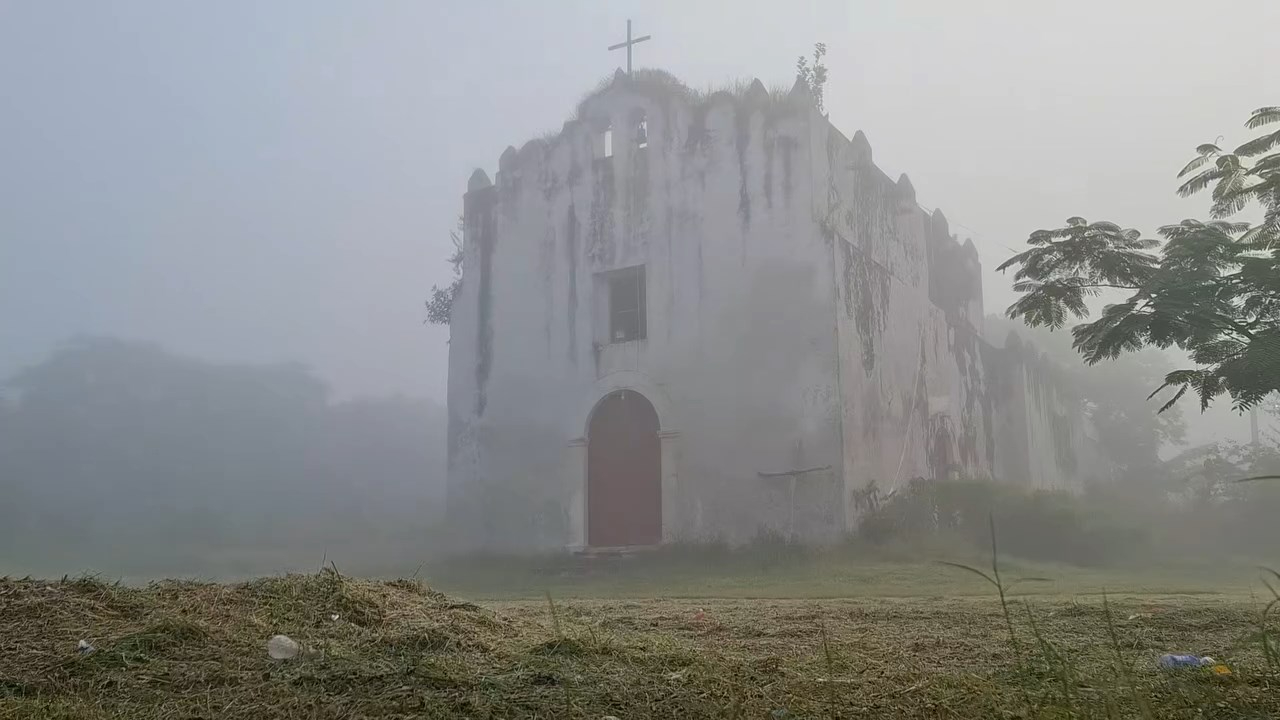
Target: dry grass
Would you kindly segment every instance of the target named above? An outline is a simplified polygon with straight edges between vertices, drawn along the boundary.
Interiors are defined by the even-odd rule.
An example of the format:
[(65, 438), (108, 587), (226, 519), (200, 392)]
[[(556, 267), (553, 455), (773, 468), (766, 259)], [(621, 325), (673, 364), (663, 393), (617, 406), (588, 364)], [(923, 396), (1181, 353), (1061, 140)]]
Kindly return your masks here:
[[(1134, 717), (1137, 696), (1160, 718), (1256, 718), (1280, 716), (1280, 675), (1268, 668), (1257, 633), (1261, 604), (1242, 597), (1113, 597), (1109, 600), (1121, 657), (1134, 687), (1120, 687), (1101, 599), (1036, 598), (1030, 601), (1042, 652), (1024, 646), (1023, 662), (1014, 659), (999, 602), (992, 598), (868, 598), (853, 600), (527, 600), (492, 603), (486, 608), (454, 600), (412, 581), (356, 581), (330, 571), (229, 585), (171, 581), (132, 589), (88, 579), (58, 582), (0, 580), (0, 717), (31, 718), (563, 718), (618, 718)], [(1207, 652), (1232, 665), (1234, 675), (1155, 671), (1155, 657), (1166, 651)], [(276, 663), (266, 657), (265, 641), (276, 632), (287, 634), (317, 651), (312, 658)], [(1020, 602), (1013, 609), (1015, 629), (1031, 642), (1027, 610)], [(83, 656), (75, 648), (83, 638), (98, 650)], [(1049, 656), (1070, 658), (1069, 674)]]

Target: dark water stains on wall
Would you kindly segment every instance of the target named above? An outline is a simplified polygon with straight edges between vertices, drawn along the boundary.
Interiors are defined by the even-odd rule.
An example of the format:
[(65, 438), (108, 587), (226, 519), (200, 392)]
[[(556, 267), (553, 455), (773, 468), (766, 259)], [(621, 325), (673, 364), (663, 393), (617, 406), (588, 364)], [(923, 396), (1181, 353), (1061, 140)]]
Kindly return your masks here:
[(846, 317), (853, 319), (861, 341), (863, 369), (869, 378), (876, 365), (876, 339), (884, 328), (889, 305), (890, 277), (887, 272), (871, 261), (842, 238), (836, 237), (843, 254), (844, 265), (842, 275)]
[(930, 473), (930, 479), (940, 480), (949, 478), (956, 467), (952, 454), (952, 448), (955, 435), (951, 417), (944, 413), (935, 413), (928, 418), (925, 423), (925, 437), (926, 463)]
[[(879, 436), (881, 426), (883, 422), (883, 412), (878, 393), (868, 393), (861, 404), (863, 436), (869, 440), (873, 440)], [(910, 406), (904, 404), (904, 408)]]
[(477, 393), (475, 410), (477, 416), (483, 415), (487, 402), (487, 384), (492, 367), (493, 339), (492, 312), (492, 262), (497, 240), (494, 213), (498, 195), (495, 186), (469, 191), (464, 202), (464, 220), (468, 234), (475, 240), (479, 261), (477, 315), (477, 339), (475, 373)]
[[(664, 220), (664, 230), (666, 241), (667, 280), (666, 285), (666, 317), (672, 317), (675, 311), (675, 299), (674, 240), (674, 212), (669, 183), (666, 175), (664, 173), (663, 186), (666, 213)], [(666, 322), (666, 329), (667, 339), (671, 339), (674, 323)]]
[(629, 159), (630, 172), (628, 176), (627, 201), (625, 211), (625, 234), (629, 253), (643, 251), (648, 235), (648, 229), (650, 194), (650, 148), (640, 148), (633, 142)]
[(593, 171), (592, 198), (587, 256), (597, 267), (610, 268), (614, 260), (616, 252), (614, 226), (614, 213), (616, 198), (616, 185), (613, 158), (604, 158), (594, 161)]
[(518, 155), (514, 147), (508, 146), (499, 159), (498, 185), (500, 194), (499, 204), (502, 210), (503, 217), (508, 220), (514, 220), (518, 212), (518, 196), (523, 186), (523, 181), (521, 169), (518, 163)]
[(996, 461), (995, 416), (995, 408), (989, 391), (985, 391), (981, 394), (982, 418), (984, 433), (984, 449), (988, 467), (994, 472)]
[(735, 145), (740, 179), (738, 213), (742, 229), (742, 260), (745, 264), (746, 254), (747, 231), (751, 221), (751, 205), (748, 187), (748, 177), (747, 150), (749, 145), (750, 135), (750, 110), (740, 105), (735, 108), (734, 122), (735, 126)]
[(764, 156), (763, 193), (767, 208), (771, 211), (773, 206), (774, 174), (775, 156), (777, 141), (776, 133), (771, 124), (766, 124), (762, 141)]
[(968, 468), (979, 467), (977, 422), (981, 421), (985, 440), (984, 454), (989, 468), (994, 467), (995, 455), (993, 412), (994, 408), (986, 382), (992, 371), (985, 363), (984, 341), (968, 324), (955, 324), (948, 327), (948, 350), (956, 362), (964, 405), (961, 411), (961, 430), (958, 447), (962, 464)]
[(542, 244), (539, 252), (539, 273), (542, 279), (543, 299), (542, 322), (547, 358), (552, 356), (552, 322), (554, 302), (555, 276), (555, 253), (558, 242), (556, 227), (558, 226), (554, 220), (552, 207), (549, 203), (546, 207), (545, 231)]
[[(948, 225), (941, 213), (935, 212), (926, 223), (927, 235), (925, 246), (930, 300), (945, 313), (950, 323), (962, 322), (962, 312), (967, 309), (971, 301), (981, 299), (982, 291), (980, 268), (977, 263), (976, 250), (971, 250), (972, 246), (963, 246), (948, 234)], [(981, 324), (981, 318), (967, 318), (970, 323)]]
[(988, 437), (988, 452), (999, 459), (999, 465), (993, 460), (992, 469), (998, 480), (1022, 483), (1031, 478), (1029, 437), (1025, 407), (1025, 387), (1021, 357), (1021, 343), (1012, 333), (1003, 350), (983, 344), (982, 351), (984, 365), (990, 378), (984, 400), (984, 407), (989, 406), (1000, 436), (998, 447), (994, 445), (994, 432)]
[(1048, 415), (1049, 425), (1054, 447), (1056, 464), (1061, 469), (1069, 473), (1074, 473), (1077, 467), (1077, 459), (1075, 451), (1073, 426), (1067, 415), (1052, 410)]
[(713, 162), (715, 145), (713, 134), (707, 125), (707, 108), (703, 106), (694, 109), (684, 148), (683, 172), (687, 176), (690, 171), (696, 174), (699, 184), (700, 190), (705, 193), (707, 188), (707, 167)]
[(568, 358), (571, 365), (576, 367), (577, 351), (577, 325), (576, 321), (578, 305), (577, 286), (577, 264), (579, 240), (579, 228), (574, 204), (571, 201), (567, 212), (566, 229), (566, 257), (568, 269), (568, 305), (567, 316)]
[(789, 206), (792, 200), (794, 191), (793, 169), (794, 165), (794, 153), (799, 144), (795, 138), (784, 136), (777, 139), (776, 144), (781, 155), (783, 176), (782, 181), (782, 188), (785, 203)]

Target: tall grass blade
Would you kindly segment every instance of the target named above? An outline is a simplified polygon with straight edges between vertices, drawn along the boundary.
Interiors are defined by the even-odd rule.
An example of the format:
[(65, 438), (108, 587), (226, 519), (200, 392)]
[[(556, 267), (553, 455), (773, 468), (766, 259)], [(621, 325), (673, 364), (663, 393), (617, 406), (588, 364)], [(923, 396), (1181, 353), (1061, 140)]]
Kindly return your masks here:
[(994, 586), (998, 586), (997, 581), (984, 571), (965, 564), (947, 561), (940, 561), (934, 561), (938, 564), (964, 570), (977, 575)]
[[(1280, 581), (1280, 573), (1274, 569), (1264, 566), (1259, 566), (1259, 570), (1263, 572), (1271, 575), (1276, 578), (1277, 581)], [(1268, 585), (1269, 588), (1276, 597), (1280, 600), (1280, 594), (1277, 593), (1275, 589)]]
[(1128, 687), (1136, 707), (1144, 720), (1154, 720), (1154, 716), (1147, 700), (1139, 693), (1128, 664), (1124, 660), (1117, 631), (1111, 611), (1107, 593), (1104, 591), (1102, 596), (1105, 620), (1111, 647), (1114, 655), (1115, 670), (1124, 681)]
[(997, 589), (1003, 614), (1017, 661), (1021, 663), (1022, 652), (1012, 620), (1012, 615), (1009, 609), (1006, 594), (1006, 588), (1001, 579), (999, 570), (997, 537), (993, 514), (989, 513), (988, 518), (992, 552), (992, 575), (994, 579), (993, 583)]
[[(1280, 596), (1268, 602), (1260, 614), (1259, 629), (1259, 637), (1265, 658), (1269, 667), (1280, 668), (1280, 650), (1271, 643), (1268, 620), (1271, 612), (1280, 602)], [(1271, 587), (1273, 594), (1275, 589)]]
[(1051, 578), (1041, 577), (1021, 577), (1013, 580), (1006, 585), (1006, 588), (1011, 588), (1021, 583), (1050, 582), (1055, 580)]
[(830, 717), (834, 719), (838, 717), (837, 710), (837, 697), (836, 692), (834, 660), (825, 625), (821, 623), (820, 627), (822, 650), (823, 650), (826, 669), (826, 683), (828, 691), (828, 697)]
[[(1280, 649), (1272, 645), (1269, 629), (1269, 618), (1271, 613), (1280, 603), (1280, 590), (1267, 579), (1263, 577), (1262, 581), (1274, 598), (1265, 605), (1260, 615), (1259, 624), (1259, 637), (1265, 659), (1270, 668), (1280, 668)], [(1259, 567), (1262, 571), (1274, 576), (1280, 581), (1280, 573), (1268, 567)]]
[(554, 635), (556, 640), (563, 640), (564, 638), (556, 606), (549, 591), (546, 591), (546, 597)]
[(1073, 678), (1066, 656), (1057, 650), (1041, 631), (1029, 602), (1024, 600), (1024, 604), (1033, 636), (1036, 640), (1049, 670), (1058, 679), (1062, 692), (1064, 704), (1067, 708), (1069, 713), (1074, 712), (1074, 697), (1072, 692)]

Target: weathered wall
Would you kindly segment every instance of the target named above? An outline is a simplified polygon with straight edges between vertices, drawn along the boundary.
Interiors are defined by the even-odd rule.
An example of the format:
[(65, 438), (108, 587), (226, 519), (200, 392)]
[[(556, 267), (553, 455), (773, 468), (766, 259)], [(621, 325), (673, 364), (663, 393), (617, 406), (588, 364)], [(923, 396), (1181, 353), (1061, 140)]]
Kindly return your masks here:
[(971, 243), (963, 247), (952, 238), (941, 212), (927, 213), (917, 205), (914, 190), (905, 175), (895, 183), (874, 165), (870, 145), (860, 131), (850, 142), (829, 124), (813, 138), (818, 175), (829, 179), (822, 203), (822, 229), (835, 245), (843, 425), (846, 515), (853, 520), (852, 493), (873, 484), (884, 492), (913, 477), (990, 476), (994, 458), (994, 433), (981, 354), (981, 340), (971, 321), (982, 318), (980, 265)]
[[(530, 549), (584, 542), (585, 432), (592, 407), (611, 390), (629, 387), (647, 396), (659, 413), (664, 462), (664, 539), (747, 539), (765, 529), (815, 540), (834, 538), (855, 520), (852, 493), (874, 482), (883, 491), (914, 477), (993, 476), (1051, 486), (1070, 474), (1075, 429), (1055, 386), (1041, 382), (1030, 363), (984, 343), (981, 271), (974, 245), (955, 241), (942, 214), (922, 210), (905, 175), (895, 183), (875, 166), (866, 137), (845, 138), (820, 115), (800, 83), (787, 97), (771, 97), (757, 81), (745, 93), (698, 97), (660, 75), (615, 81), (587, 99), (559, 135), (503, 152), (494, 185), (478, 170), (465, 197), (464, 278), (452, 319), (450, 350), (450, 514), (460, 525), (465, 545)], [(647, 338), (610, 344), (603, 273), (637, 265), (647, 268)], [(761, 478), (762, 473), (826, 466), (831, 470), (789, 478)], [(606, 128), (612, 131), (612, 157), (604, 157)], [(637, 139), (644, 119), (646, 147)]]
[[(474, 540), (500, 547), (581, 543), (581, 453), (574, 451), (594, 403), (615, 385), (635, 385), (656, 404), (663, 432), (674, 445), (677, 501), (668, 503), (677, 537), (745, 539), (765, 528), (828, 537), (839, 531), (840, 430), (830, 247), (816, 228), (807, 138), (816, 113), (806, 98), (771, 98), (758, 83), (744, 95), (717, 94), (700, 101), (661, 83), (620, 79), (590, 98), (558, 136), (504, 152), (493, 188), (478, 181), (467, 193), (464, 274), (450, 339), (451, 516), (475, 515)], [(641, 264), (646, 266), (648, 323), (646, 340), (608, 344), (598, 273)], [(793, 493), (787, 480), (761, 479), (757, 473), (825, 465), (834, 470), (803, 477)], [(612, 126), (613, 157), (600, 158), (604, 128)], [(639, 147), (634, 132), (641, 113), (647, 122), (647, 147)]]
[(1103, 474), (1096, 445), (1078, 399), (1060, 370), (1034, 346), (1011, 333), (1002, 347), (987, 347), (983, 354), (993, 379), (989, 393), (993, 407), (998, 439), (994, 474), (1000, 480), (1034, 487), (1077, 491), (1082, 488), (1086, 479)]

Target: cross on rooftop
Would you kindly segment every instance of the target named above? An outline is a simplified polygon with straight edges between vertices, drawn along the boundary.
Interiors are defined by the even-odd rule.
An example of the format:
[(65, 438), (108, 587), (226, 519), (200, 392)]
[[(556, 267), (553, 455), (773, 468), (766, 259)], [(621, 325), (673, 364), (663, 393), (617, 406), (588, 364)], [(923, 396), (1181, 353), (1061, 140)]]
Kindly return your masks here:
[(625, 47), (627, 54), (627, 75), (630, 76), (632, 71), (632, 46), (641, 42), (652, 39), (650, 35), (646, 35), (638, 38), (632, 38), (632, 23), (629, 18), (627, 21), (627, 39), (625, 42), (613, 45), (608, 48), (609, 51), (620, 49)]

